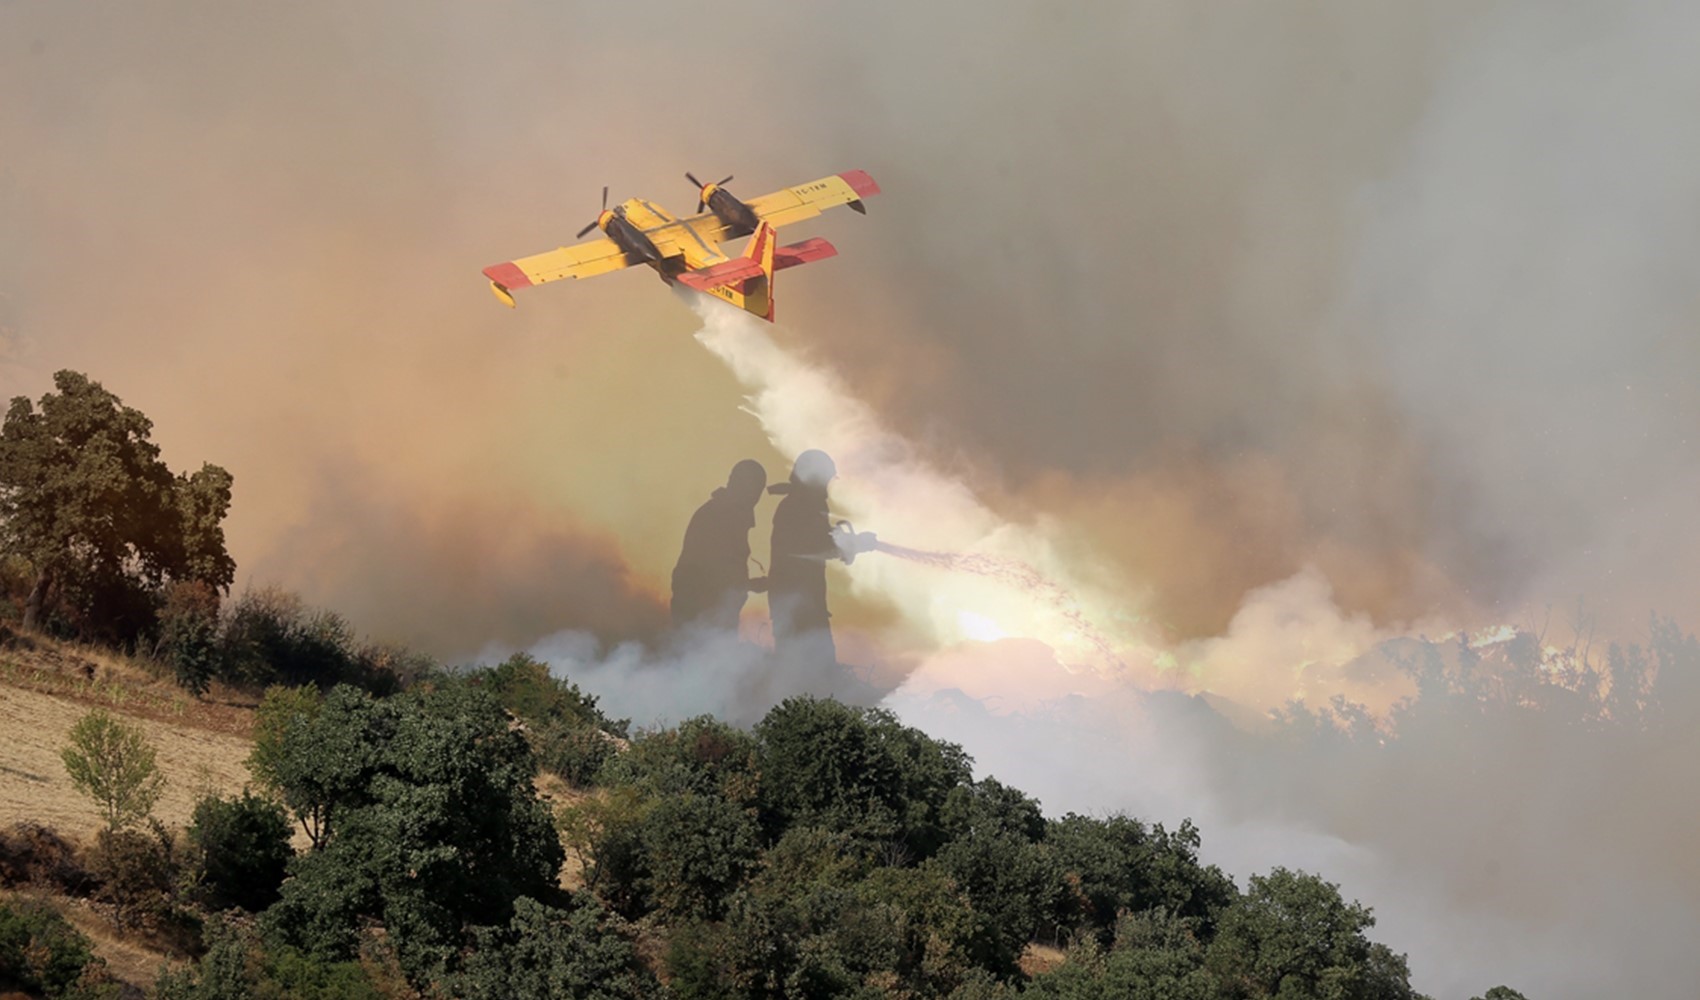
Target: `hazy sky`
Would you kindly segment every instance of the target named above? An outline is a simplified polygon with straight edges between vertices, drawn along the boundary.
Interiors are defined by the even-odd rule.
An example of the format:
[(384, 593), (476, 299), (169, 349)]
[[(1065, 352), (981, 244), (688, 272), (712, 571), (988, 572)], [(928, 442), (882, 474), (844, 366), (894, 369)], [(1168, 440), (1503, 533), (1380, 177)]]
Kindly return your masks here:
[(1345, 606), (1393, 623), (1438, 613), (1510, 617), (1582, 595), (1629, 621), (1694, 604), (1696, 399), (1693, 132), (1677, 127), (1700, 89), (1681, 48), (1686, 8), (1645, 2), (1546, 17), (1536, 4), (1149, 4), (1112, 8), (861, 5), (853, 16), (810, 6), (721, 5), (702, 18), (659, 4), (86, 5), (15, 0), (0, 6), (0, 319), (8, 332), (4, 390), (39, 395), (56, 367), (83, 369), (153, 418), (170, 462), (226, 464), (238, 481), (229, 533), (244, 581), (281, 583), (344, 609), (363, 627), (451, 651), (571, 625), (638, 630), (652, 620), (684, 519), (740, 456), (782, 471), (721, 365), (689, 342), (694, 319), (645, 272), (535, 290), (510, 314), (482, 290), (480, 266), (561, 243), (594, 213), (600, 185), (689, 208), (682, 172), (735, 173), (745, 194), (855, 166), (885, 187), (867, 219), (837, 212), (813, 225), (843, 252), (780, 286), (784, 336), (840, 371), (853, 391), (1015, 518), (1056, 517), (1114, 561), (1179, 637), (1215, 634), (1251, 589), (1318, 565)]

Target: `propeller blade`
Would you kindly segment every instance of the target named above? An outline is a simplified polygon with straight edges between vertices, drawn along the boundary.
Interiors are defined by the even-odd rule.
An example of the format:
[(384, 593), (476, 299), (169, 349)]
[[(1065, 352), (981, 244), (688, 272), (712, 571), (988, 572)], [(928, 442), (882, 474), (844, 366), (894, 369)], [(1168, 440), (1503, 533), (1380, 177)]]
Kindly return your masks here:
[(575, 237), (581, 239), (593, 230), (597, 228), (597, 221), (592, 221), (592, 222), (580, 230)]
[(696, 209), (696, 213), (699, 214), (703, 213), (706, 207), (705, 202), (700, 198)]
[(609, 186), (605, 185), (602, 190), (602, 209), (606, 211), (609, 190)]
[(718, 182), (717, 182), (716, 186), (720, 186), (725, 184), (729, 182), (733, 179), (733, 175), (727, 175), (725, 178)]
[(703, 186), (701, 182), (697, 180), (691, 172), (687, 171), (685, 174), (686, 179), (694, 186), (700, 190)]

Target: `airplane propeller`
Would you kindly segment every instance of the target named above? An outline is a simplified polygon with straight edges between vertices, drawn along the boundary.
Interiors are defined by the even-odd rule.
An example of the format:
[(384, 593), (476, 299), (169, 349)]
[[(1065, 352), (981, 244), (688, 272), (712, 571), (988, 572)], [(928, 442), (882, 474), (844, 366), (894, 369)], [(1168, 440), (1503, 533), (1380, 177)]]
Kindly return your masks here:
[[(707, 186), (697, 180), (691, 172), (687, 171), (685, 174), (687, 180), (697, 188), (699, 193), (699, 201), (696, 212), (700, 213), (705, 210), (706, 203), (701, 194), (702, 190)], [(733, 179), (733, 175), (726, 175), (728, 176), (715, 183), (716, 188), (729, 182)]]
[(576, 234), (575, 238), (581, 239), (587, 234), (598, 227), (601, 217), (601, 211), (606, 211), (609, 191), (609, 187), (605, 185), (602, 190), (602, 200), (601, 209), (598, 216), (591, 223), (584, 227)]

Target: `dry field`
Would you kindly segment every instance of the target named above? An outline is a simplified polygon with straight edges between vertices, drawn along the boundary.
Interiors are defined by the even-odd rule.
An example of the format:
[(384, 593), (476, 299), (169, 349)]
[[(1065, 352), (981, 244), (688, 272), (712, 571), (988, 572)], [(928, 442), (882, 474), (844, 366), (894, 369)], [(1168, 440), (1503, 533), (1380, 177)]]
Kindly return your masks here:
[[(49, 694), (0, 686), (0, 818), (0, 828), (28, 820), (46, 825), (65, 835), (88, 840), (102, 823), (94, 802), (74, 789), (59, 756), (71, 728), (92, 706)], [(196, 798), (209, 789), (225, 795), (238, 791), (250, 780), (244, 761), (251, 747), (247, 738), (142, 718), (131, 718), (157, 750), (159, 766), (166, 778), (165, 791), (154, 813), (170, 827), (187, 826)]]
[(244, 761), (250, 750), (251, 708), (212, 699), (198, 701), (126, 660), (46, 640), (10, 636), (0, 651), (0, 829), (25, 820), (41, 823), (67, 836), (88, 841), (101, 823), (95, 804), (74, 790), (59, 756), (73, 724), (93, 707), (102, 707), (140, 727), (158, 751), (158, 764), (168, 783), (154, 814), (171, 827), (187, 826), (196, 799), (208, 790), (227, 795), (238, 791), (250, 780)]

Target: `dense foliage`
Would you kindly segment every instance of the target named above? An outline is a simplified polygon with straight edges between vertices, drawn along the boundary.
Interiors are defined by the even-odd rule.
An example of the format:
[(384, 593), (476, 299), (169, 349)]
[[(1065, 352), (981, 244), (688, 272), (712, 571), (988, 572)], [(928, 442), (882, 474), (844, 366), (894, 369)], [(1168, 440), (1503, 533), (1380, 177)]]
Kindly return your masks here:
[(43, 395), (37, 408), (26, 396), (13, 399), (0, 431), (0, 546), (26, 560), (35, 573), (24, 614), (25, 627), (36, 628), (54, 622), (85, 636), (129, 643), (153, 630), (161, 585), (175, 581), (196, 582), (218, 591), (228, 589), (236, 568), (226, 549), (221, 523), (230, 505), (232, 480), (228, 472), (210, 463), (191, 475), (171, 474), (150, 437), (152, 422), (87, 376), (62, 370), (54, 376), (55, 391)]
[(54, 998), (100, 998), (117, 996), (117, 989), (105, 972), (104, 964), (94, 958), (88, 939), (74, 928), (59, 914), (40, 904), (0, 902), (0, 990), (23, 990)]
[(283, 728), (277, 777), (282, 794), (299, 816), (304, 808), (320, 815), (317, 849), (294, 860), (280, 900), (266, 912), (263, 924), (282, 941), (310, 952), (344, 960), (356, 954), (363, 921), (382, 920), (409, 975), (421, 982), (447, 966), (461, 944), (465, 927), (507, 922), (518, 897), (551, 898), (563, 855), (550, 815), (532, 787), (536, 763), (524, 739), (492, 696), (464, 682), (443, 682), (380, 701), (347, 685), (331, 689), (316, 714), (297, 717)]
[[(1145, 996), (1191, 1000), (1415, 1000), (1404, 958), (1368, 938), (1373, 916), (1318, 876), (1278, 868), (1240, 887), (1199, 858), (1200, 834), (1189, 822), (1172, 831), (1122, 815), (1045, 817), (1038, 801), (991, 778), (975, 779), (962, 749), (905, 726), (889, 713), (813, 698), (788, 699), (748, 732), (707, 717), (630, 735), (575, 687), (523, 655), (492, 668), (432, 676), (388, 698), (348, 685), (271, 687), (258, 710), (252, 772), (272, 798), (202, 799), (182, 847), (163, 827), (108, 831), (90, 856), (95, 894), (121, 927), (179, 937), (178, 953), (204, 953), (196, 964), (160, 976), (159, 998), (406, 996), (648, 998), (979, 998)], [(594, 774), (553, 816), (534, 787), (551, 724), (593, 732), (610, 748)], [(310, 834), (312, 849), (297, 857), (288, 844), (288, 813)], [(557, 881), (570, 850), (576, 889)], [(1035, 944), (1064, 959), (1033, 966)], [(258, 919), (211, 915), (230, 906), (258, 913)]]
[(197, 897), (208, 909), (219, 910), (237, 907), (256, 913), (275, 902), (294, 851), (290, 845), (290, 823), (283, 809), (274, 802), (245, 791), (240, 798), (223, 799), (208, 795), (198, 802), (186, 835), (196, 854), (198, 873)]

